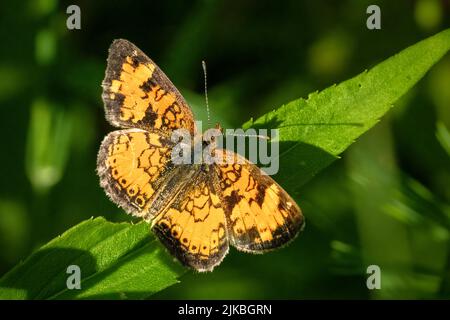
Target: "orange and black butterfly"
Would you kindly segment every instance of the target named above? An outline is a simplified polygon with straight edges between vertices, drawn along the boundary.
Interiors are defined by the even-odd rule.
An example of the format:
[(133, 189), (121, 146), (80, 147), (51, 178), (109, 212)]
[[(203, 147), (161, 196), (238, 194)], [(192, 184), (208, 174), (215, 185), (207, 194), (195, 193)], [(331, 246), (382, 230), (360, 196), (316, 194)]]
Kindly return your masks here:
[(170, 154), (175, 145), (171, 138), (173, 131), (181, 128), (188, 130), (193, 137), (197, 132), (191, 109), (176, 88), (155, 63), (133, 44), (125, 40), (115, 40), (110, 48), (102, 96), (108, 122), (122, 129), (109, 133), (103, 141), (98, 154), (97, 169), (101, 185), (111, 200), (131, 215), (141, 217), (151, 223), (153, 231), (167, 248), (184, 264), (200, 271), (210, 271), (222, 261), (231, 245), (242, 251), (254, 253), (261, 253), (282, 246), (295, 237), (304, 226), (304, 219), (300, 209), (293, 199), (271, 178), (263, 173), (258, 167), (234, 152), (216, 148), (216, 153), (238, 161), (208, 164), (174, 164)]

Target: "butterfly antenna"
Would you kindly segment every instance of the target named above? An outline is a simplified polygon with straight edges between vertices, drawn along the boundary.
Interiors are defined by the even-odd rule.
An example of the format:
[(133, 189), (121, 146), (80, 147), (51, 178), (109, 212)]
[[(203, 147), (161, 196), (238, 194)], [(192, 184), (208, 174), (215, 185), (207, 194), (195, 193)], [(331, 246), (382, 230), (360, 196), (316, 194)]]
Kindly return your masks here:
[(202, 65), (204, 76), (204, 87), (205, 99), (207, 114), (208, 127), (211, 127), (210, 114), (208, 97), (207, 84), (207, 74), (206, 63), (203, 59), (202, 64)]
[(263, 135), (245, 134), (240, 134), (234, 133), (232, 134), (228, 134), (229, 136), (246, 137), (255, 137), (260, 139), (269, 140), (271, 139), (267, 136)]
[[(207, 85), (207, 72), (206, 63), (203, 59), (202, 64), (202, 66), (204, 74), (204, 86), (205, 100), (207, 112), (207, 115), (208, 127), (211, 127), (210, 114)], [(267, 136), (261, 135), (238, 134), (234, 133), (236, 134), (231, 134), (231, 136), (235, 136), (252, 137), (268, 140), (271, 139)]]

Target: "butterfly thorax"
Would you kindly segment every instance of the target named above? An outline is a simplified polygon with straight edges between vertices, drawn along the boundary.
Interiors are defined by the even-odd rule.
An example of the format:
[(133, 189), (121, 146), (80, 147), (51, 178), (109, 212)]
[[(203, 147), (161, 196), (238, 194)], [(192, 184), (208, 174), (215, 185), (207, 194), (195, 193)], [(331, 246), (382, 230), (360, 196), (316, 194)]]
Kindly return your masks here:
[(222, 134), (222, 129), (218, 123), (216, 126), (217, 127), (206, 130), (203, 134), (199, 134), (194, 137), (191, 148), (191, 164), (196, 165), (201, 165), (203, 170), (208, 170), (207, 167), (217, 161), (216, 156), (216, 151), (218, 148), (218, 139)]

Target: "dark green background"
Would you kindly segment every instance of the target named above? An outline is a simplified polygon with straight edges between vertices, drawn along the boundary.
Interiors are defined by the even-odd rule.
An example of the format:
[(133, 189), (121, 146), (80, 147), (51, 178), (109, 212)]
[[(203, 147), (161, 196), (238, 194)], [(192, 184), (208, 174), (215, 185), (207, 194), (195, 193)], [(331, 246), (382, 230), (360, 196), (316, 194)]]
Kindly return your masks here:
[[(84, 1), (31, 0), (2, 3), (0, 13), (0, 104), (1, 108), (0, 223), (0, 275), (4, 273), (32, 251), (70, 227), (92, 216), (103, 216), (112, 221), (132, 220), (107, 200), (95, 173), (96, 155), (101, 139), (113, 128), (106, 122), (100, 95), (108, 48), (113, 39), (125, 38), (135, 43), (161, 67), (185, 96), (199, 119), (204, 119), (202, 59), (207, 61), (212, 120), (221, 122), (225, 127), (238, 127), (251, 117), (257, 117), (288, 102), (351, 77), (424, 38), (449, 27), (450, 2), (437, 0), (403, 1), (182, 1)], [(232, 250), (220, 267), (210, 274), (189, 273), (181, 278), (181, 283), (158, 293), (159, 298), (450, 298), (450, 135), (445, 138), (445, 127), (450, 129), (450, 58), (448, 54), (381, 122), (344, 153), (342, 158), (305, 185), (303, 195), (297, 200), (308, 220), (304, 234), (288, 247), (262, 256), (254, 256)], [(382, 30), (371, 31), (366, 28), (366, 7), (377, 3), (382, 9)], [(380, 265), (382, 273), (382, 290), (369, 291), (366, 287), (366, 267), (372, 264)], [(81, 7), (82, 30), (66, 29), (66, 6), (75, 3)]]

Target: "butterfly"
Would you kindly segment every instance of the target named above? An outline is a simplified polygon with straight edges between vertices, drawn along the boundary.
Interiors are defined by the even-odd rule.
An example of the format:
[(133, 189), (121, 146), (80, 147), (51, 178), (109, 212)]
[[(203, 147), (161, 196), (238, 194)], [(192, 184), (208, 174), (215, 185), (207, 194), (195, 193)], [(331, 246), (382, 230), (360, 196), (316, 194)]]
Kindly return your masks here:
[(193, 136), (198, 135), (192, 111), (178, 90), (156, 64), (134, 45), (126, 40), (120, 39), (114, 41), (110, 47), (102, 95), (107, 120), (119, 130), (109, 133), (101, 143), (97, 161), (97, 170), (101, 186), (112, 201), (131, 215), (142, 218), (151, 224), (152, 231), (175, 257), (183, 264), (199, 271), (210, 271), (221, 262), (227, 253), (230, 245), (244, 252), (261, 253), (283, 246), (294, 238), (304, 226), (304, 217), (296, 202), (270, 177), (262, 172), (257, 166), (238, 154), (225, 149), (214, 149), (216, 153), (234, 161), (222, 163), (211, 163), (175, 164), (170, 156), (175, 144), (171, 138), (172, 132), (181, 128), (186, 130)]

